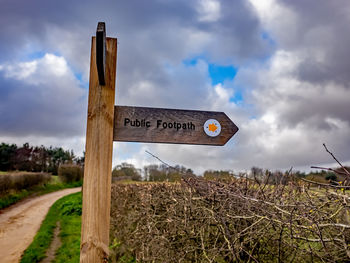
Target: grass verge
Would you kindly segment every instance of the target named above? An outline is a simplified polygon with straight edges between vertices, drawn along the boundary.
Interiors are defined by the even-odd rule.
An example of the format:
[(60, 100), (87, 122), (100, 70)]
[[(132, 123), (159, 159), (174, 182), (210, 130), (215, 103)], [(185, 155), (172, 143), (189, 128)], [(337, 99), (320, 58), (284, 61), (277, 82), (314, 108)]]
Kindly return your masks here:
[(56, 257), (53, 262), (79, 262), (80, 250), (81, 217), (82, 209), (82, 201), (81, 193), (76, 193), (64, 197), (55, 202), (53, 206), (50, 209), (32, 243), (25, 251), (20, 262), (24, 263), (39, 262), (46, 257), (46, 252), (49, 247), (52, 240), (57, 221), (60, 221), (61, 225), (61, 231), (60, 235), (62, 246), (56, 251)]
[(18, 192), (11, 193), (7, 195), (0, 197), (0, 209), (1, 209), (5, 208), (22, 200), (30, 196), (36, 195), (36, 196), (45, 194), (63, 189), (68, 188), (78, 187), (82, 185), (82, 181), (71, 183), (63, 183), (59, 180), (58, 176), (52, 176), (51, 182), (40, 186), (36, 186), (28, 190), (24, 189)]

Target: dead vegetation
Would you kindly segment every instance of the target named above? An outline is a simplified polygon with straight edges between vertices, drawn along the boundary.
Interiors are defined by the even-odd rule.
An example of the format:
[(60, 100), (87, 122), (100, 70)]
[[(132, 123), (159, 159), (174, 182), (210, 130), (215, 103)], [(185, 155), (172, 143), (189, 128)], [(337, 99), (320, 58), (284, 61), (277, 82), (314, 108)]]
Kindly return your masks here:
[(278, 180), (271, 180), (269, 173), (264, 178), (250, 177), (232, 178), (228, 180), (211, 180), (195, 177), (183, 177), (181, 183), (129, 184), (116, 184), (112, 186), (111, 235), (113, 253), (112, 260), (118, 262), (129, 262), (130, 258), (140, 262), (350, 262), (350, 196), (347, 191), (348, 171), (345, 167), (340, 172), (345, 174), (347, 180), (333, 184), (322, 184), (305, 180), (289, 172), (281, 175)]
[(349, 205), (350, 197), (342, 190), (319, 189), (311, 187), (301, 181), (291, 181), (286, 185), (270, 185), (247, 179), (238, 179), (228, 183), (192, 178), (187, 178), (180, 184), (143, 184), (113, 185), (112, 198), (111, 239), (114, 243), (115, 259), (130, 255), (142, 262), (348, 262), (350, 258), (350, 222)]
[(17, 172), (15, 173), (11, 173), (0, 175), (0, 196), (3, 196), (10, 193), (12, 191), (19, 191), (25, 189), (29, 190), (28, 189), (34, 186), (41, 185), (49, 182), (52, 176), (46, 173), (39, 173), (21, 172)]

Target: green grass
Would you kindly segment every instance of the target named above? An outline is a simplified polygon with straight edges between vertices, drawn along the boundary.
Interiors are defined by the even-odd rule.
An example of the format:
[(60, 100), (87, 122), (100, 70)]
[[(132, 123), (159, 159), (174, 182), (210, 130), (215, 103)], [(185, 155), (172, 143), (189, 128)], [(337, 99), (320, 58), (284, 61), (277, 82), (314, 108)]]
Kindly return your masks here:
[(9, 172), (2, 171), (0, 171), (0, 175), (5, 175)]
[(80, 252), (80, 248), (81, 226), (81, 216), (67, 216), (62, 218), (61, 225), (62, 229), (60, 235), (63, 245), (58, 249), (56, 257), (53, 262), (79, 262)]
[(31, 245), (26, 249), (21, 260), (24, 263), (39, 262), (45, 258), (46, 249), (47, 251), (53, 238), (53, 234), (57, 221), (60, 221), (61, 228), (60, 237), (62, 242), (62, 246), (57, 251), (55, 260), (52, 262), (79, 262), (80, 250), (81, 217), (82, 207), (82, 201), (81, 193), (78, 193), (69, 195), (58, 200), (50, 209)]
[(12, 193), (7, 195), (0, 198), (0, 209), (6, 208), (7, 207), (27, 197), (32, 194), (31, 191), (23, 190), (21, 191), (16, 193)]
[(54, 175), (56, 176), (52, 175), (51, 178), (51, 182), (49, 183), (56, 184), (61, 183), (61, 181), (59, 177), (60, 176)]
[(53, 177), (49, 183), (41, 186), (37, 186), (27, 190), (25, 189), (21, 191), (17, 192), (14, 192), (4, 196), (0, 197), (0, 209), (1, 209), (5, 208), (21, 200), (30, 196), (37, 195), (41, 195), (56, 191), (63, 189), (68, 188), (78, 187), (82, 185), (82, 182), (67, 183), (63, 183), (59, 180), (58, 176), (51, 176)]
[[(43, 260), (53, 238), (53, 234), (58, 220), (60, 223), (61, 229), (60, 236), (62, 245), (56, 252), (56, 258), (51, 262), (58, 263), (70, 263), (79, 262), (80, 256), (81, 223), (82, 205), (82, 194), (80, 193), (71, 194), (56, 201), (49, 211), (32, 243), (25, 251), (20, 262), (23, 263), (39, 262)], [(125, 255), (117, 260), (118, 263), (136, 263), (136, 261), (131, 255)]]

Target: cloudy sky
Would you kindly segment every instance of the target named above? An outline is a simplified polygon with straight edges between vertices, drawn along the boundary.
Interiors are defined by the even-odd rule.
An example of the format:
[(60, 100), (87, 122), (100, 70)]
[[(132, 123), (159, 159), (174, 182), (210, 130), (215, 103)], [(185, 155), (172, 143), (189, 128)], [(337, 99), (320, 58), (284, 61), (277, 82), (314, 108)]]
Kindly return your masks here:
[(74, 150), (77, 155), (82, 155), (85, 145), (85, 136), (91, 35), (95, 34), (97, 21), (106, 21), (107, 36), (118, 37), (118, 52), (116, 94), (116, 104), (123, 105), (224, 111), (241, 130), (223, 147), (128, 143), (114, 143), (113, 165), (126, 161), (139, 167), (157, 161), (144, 152), (148, 150), (171, 164), (178, 164), (193, 168), (198, 174), (207, 169), (231, 169), (235, 171), (247, 170), (254, 166), (273, 169), (287, 169), (293, 167), (304, 170), (316, 164), (332, 165), (332, 160), (322, 147), (323, 142), (346, 164), (350, 160), (350, 2), (345, 0), (204, 0), (92, 1), (0, 0), (0, 142), (21, 144), (27, 142), (33, 145), (59, 146)]

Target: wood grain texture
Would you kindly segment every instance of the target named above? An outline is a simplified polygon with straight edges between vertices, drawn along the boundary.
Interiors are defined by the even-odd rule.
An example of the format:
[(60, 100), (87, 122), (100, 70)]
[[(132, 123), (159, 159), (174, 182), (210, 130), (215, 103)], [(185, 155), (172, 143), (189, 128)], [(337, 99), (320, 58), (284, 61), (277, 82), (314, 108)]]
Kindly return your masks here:
[(108, 256), (110, 211), (111, 181), (113, 138), (113, 119), (115, 95), (116, 66), (117, 52), (117, 38), (106, 38), (106, 51), (105, 86), (100, 86), (99, 83), (96, 65), (96, 38), (92, 37), (90, 72), (88, 114), (87, 119), (86, 148), (83, 191), (83, 205), (82, 224), (81, 245), (80, 262), (88, 263), (105, 262)]
[[(223, 145), (238, 131), (238, 127), (229, 119), (225, 113), (221, 112), (170, 109), (141, 107), (115, 106), (114, 121), (114, 141), (142, 142), (159, 143), (189, 144), (208, 145), (215, 145), (219, 146)], [(221, 125), (221, 133), (215, 137), (208, 136), (204, 131), (204, 123), (209, 119), (216, 119)], [(161, 125), (157, 128), (157, 120), (162, 120), (162, 122), (174, 123), (174, 122), (183, 124), (192, 123), (195, 127), (195, 129), (183, 129), (165, 128)], [(138, 119), (140, 121), (149, 122), (149, 127), (132, 127), (129, 123), (125, 126), (125, 118), (132, 120)]]

